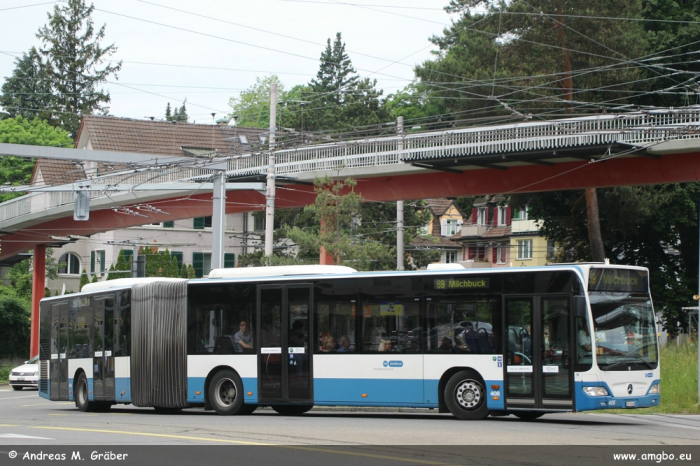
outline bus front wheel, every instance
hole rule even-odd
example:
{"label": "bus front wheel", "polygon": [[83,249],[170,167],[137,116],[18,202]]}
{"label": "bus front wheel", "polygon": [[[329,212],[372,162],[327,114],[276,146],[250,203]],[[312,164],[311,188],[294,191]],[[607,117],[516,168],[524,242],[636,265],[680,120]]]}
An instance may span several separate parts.
{"label": "bus front wheel", "polygon": [[446,404],[450,412],[459,419],[464,420],[480,420],[484,419],[489,415],[489,411],[487,407],[485,387],[483,380],[475,372],[468,370],[463,370],[453,375],[448,381],[445,387],[444,395]]}
{"label": "bus front wheel", "polygon": [[75,404],[78,409],[82,412],[90,412],[95,410],[97,406],[95,402],[89,401],[89,397],[88,382],[85,373],[81,373],[77,380],[74,393],[75,399]]}
{"label": "bus front wheel", "polygon": [[237,414],[243,404],[243,385],[239,376],[231,370],[222,370],[215,374],[210,383],[209,388],[209,402],[217,414],[222,415],[230,415]]}

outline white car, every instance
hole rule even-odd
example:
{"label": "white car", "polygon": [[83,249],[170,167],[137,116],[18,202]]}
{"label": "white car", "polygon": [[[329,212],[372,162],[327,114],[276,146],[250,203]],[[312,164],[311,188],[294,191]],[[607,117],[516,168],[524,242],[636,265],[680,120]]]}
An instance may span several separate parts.
{"label": "white car", "polygon": [[39,357],[38,355],[25,362],[25,364],[12,369],[9,378],[9,383],[14,390],[21,390],[25,387],[38,388],[39,374]]}

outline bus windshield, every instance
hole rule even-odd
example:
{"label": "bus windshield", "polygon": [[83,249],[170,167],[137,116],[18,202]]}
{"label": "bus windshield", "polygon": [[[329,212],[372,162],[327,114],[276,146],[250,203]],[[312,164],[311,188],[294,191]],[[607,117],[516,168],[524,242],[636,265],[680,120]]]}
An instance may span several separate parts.
{"label": "bus windshield", "polygon": [[658,366],[658,351],[653,309],[648,295],[636,293],[618,292],[590,292],[590,298],[594,327],[598,367],[603,370],[610,371],[620,371],[654,369]]}

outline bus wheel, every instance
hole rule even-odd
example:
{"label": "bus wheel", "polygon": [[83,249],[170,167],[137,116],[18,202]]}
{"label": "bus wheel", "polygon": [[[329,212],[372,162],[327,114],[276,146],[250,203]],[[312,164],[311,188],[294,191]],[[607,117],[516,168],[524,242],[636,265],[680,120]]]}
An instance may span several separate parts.
{"label": "bus wheel", "polygon": [[75,404],[78,409],[82,412],[90,412],[96,410],[96,403],[89,401],[89,394],[87,378],[85,374],[81,373],[77,380],[74,392],[75,400]]}
{"label": "bus wheel", "polygon": [[282,415],[291,416],[300,415],[305,413],[312,409],[314,405],[281,405],[279,406],[272,406],[273,410]]}
{"label": "bus wheel", "polygon": [[212,407],[218,415],[230,415],[237,414],[243,404],[243,386],[240,377],[234,372],[230,370],[223,370],[216,373],[210,383],[209,388],[209,400]]}
{"label": "bus wheel", "polygon": [[259,406],[252,404],[243,404],[238,411],[237,414],[242,415],[249,415],[253,413],[257,408]]}
{"label": "bus wheel", "polygon": [[541,412],[528,411],[530,412],[513,412],[513,414],[521,420],[524,421],[533,421],[543,416],[545,414]]}
{"label": "bus wheel", "polygon": [[481,420],[486,418],[489,414],[486,402],[486,394],[483,381],[477,374],[469,370],[464,370],[453,375],[446,384],[444,395],[446,404],[450,412],[459,419],[464,420]]}

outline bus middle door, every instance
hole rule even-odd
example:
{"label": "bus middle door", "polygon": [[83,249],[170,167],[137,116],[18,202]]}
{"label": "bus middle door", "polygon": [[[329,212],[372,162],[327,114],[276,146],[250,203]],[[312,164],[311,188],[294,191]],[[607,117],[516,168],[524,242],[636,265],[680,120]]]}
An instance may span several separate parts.
{"label": "bus middle door", "polygon": [[68,358],[67,349],[69,344],[68,340],[69,310],[68,301],[56,303],[51,306],[51,311],[50,368],[50,400],[68,400]]}
{"label": "bus middle door", "polygon": [[308,285],[267,286],[262,284],[258,289],[258,313],[260,350],[258,357],[260,402],[277,403],[309,404],[313,402],[312,394],[311,363],[312,349],[310,345],[310,332],[312,296],[312,287]]}

